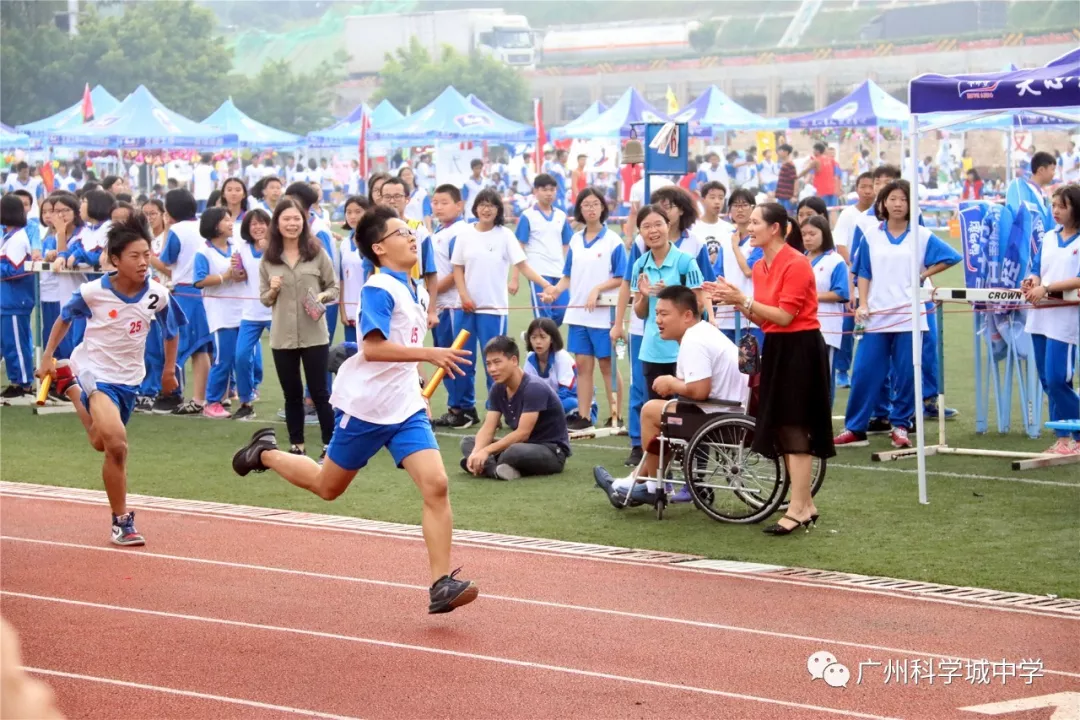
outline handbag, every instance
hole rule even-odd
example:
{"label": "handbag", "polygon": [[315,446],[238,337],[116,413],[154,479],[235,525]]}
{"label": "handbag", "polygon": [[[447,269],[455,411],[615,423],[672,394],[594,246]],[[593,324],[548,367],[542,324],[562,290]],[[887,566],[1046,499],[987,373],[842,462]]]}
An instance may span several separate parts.
{"label": "handbag", "polygon": [[739,353],[739,369],[742,374],[753,376],[758,375],[761,371],[761,358],[758,340],[754,334],[750,332],[745,332],[741,338],[738,345]]}
{"label": "handbag", "polygon": [[316,321],[322,318],[326,311],[325,305],[319,301],[314,292],[309,288],[302,304],[306,312],[311,319]]}

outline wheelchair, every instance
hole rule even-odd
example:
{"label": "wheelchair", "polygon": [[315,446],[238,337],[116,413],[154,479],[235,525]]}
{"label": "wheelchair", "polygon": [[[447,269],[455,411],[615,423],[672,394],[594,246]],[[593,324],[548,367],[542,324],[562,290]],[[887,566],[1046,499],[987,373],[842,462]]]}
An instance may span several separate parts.
{"label": "wheelchair", "polygon": [[[781,458],[769,459],[752,451],[755,420],[744,412],[743,402],[720,400],[700,402],[673,399],[665,402],[661,415],[660,434],[648,448],[659,456],[659,469],[666,477],[637,477],[638,481],[653,481],[657,484],[655,507],[657,519],[661,519],[670,500],[667,486],[685,486],[694,505],[712,519],[722,522],[741,524],[757,523],[785,508],[790,479]],[[815,458],[812,491],[815,495],[823,482],[826,468],[824,459]],[[624,504],[629,503],[631,493],[626,493]]]}

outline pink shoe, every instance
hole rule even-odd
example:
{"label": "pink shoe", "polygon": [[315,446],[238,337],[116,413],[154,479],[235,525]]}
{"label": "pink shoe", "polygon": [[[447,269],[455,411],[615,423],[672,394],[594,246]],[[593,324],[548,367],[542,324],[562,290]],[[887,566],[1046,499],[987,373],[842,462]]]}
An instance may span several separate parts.
{"label": "pink shoe", "polygon": [[908,429],[901,427],[894,427],[891,433],[891,443],[894,448],[909,448],[913,446],[909,438]]}
{"label": "pink shoe", "polygon": [[855,432],[845,429],[842,433],[836,436],[833,441],[835,446],[840,447],[865,447],[870,444],[865,434],[856,434]]}
{"label": "pink shoe", "polygon": [[1077,445],[1069,438],[1059,438],[1053,445],[1047,449],[1044,454],[1057,455],[1069,455],[1078,454]]}
{"label": "pink shoe", "polygon": [[226,419],[231,417],[230,413],[226,410],[220,402],[216,402],[214,403],[208,403],[204,409],[202,414],[205,417],[213,419]]}

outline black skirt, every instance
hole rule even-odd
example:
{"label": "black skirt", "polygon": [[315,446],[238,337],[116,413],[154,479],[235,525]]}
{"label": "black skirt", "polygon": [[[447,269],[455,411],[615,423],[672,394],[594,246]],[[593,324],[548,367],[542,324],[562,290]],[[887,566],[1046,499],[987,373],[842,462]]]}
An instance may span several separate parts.
{"label": "black skirt", "polygon": [[808,454],[821,458],[833,457],[835,453],[831,415],[829,367],[827,346],[819,330],[785,333],[766,333],[762,353],[762,363],[753,450],[762,455],[772,458],[787,454]]}

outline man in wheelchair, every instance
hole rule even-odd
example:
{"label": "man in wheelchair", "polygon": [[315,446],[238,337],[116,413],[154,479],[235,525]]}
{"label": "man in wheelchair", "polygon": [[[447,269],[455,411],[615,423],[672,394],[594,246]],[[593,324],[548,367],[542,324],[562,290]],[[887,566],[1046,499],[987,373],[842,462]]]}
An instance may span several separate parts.
{"label": "man in wheelchair", "polygon": [[[660,468],[660,444],[663,430],[685,440],[699,427],[709,412],[742,412],[749,394],[748,378],[739,371],[739,352],[737,346],[716,327],[701,318],[695,292],[684,286],[669,286],[659,292],[656,307],[656,323],[662,339],[678,341],[679,345],[675,376],[662,376],[655,379],[652,389],[664,399],[649,400],[641,410],[641,430],[645,453],[641,462],[628,477],[616,479],[603,467],[594,467],[594,480],[616,508],[655,503],[657,486],[654,479],[668,468]],[[670,502],[690,502],[689,490],[684,485]],[[665,451],[665,466],[671,458],[671,451]],[[628,491],[631,499],[625,502]]]}

